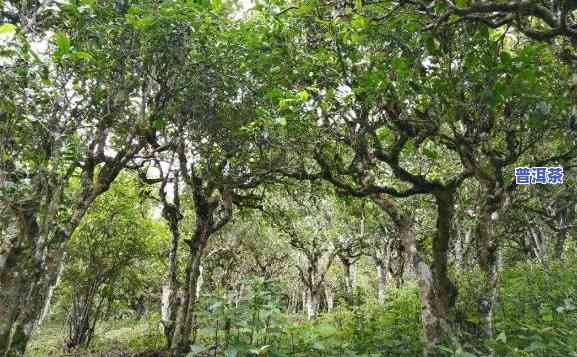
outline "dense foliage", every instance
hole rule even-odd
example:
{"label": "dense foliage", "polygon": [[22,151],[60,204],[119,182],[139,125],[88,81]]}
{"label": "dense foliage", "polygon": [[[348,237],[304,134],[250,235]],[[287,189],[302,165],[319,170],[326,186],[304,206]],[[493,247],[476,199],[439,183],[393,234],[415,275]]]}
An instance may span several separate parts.
{"label": "dense foliage", "polygon": [[[0,0],[0,357],[62,355],[227,356],[577,356],[577,92],[574,3],[564,1],[329,1],[71,0]],[[536,168],[533,185],[519,183],[517,168]],[[557,170],[556,183],[537,174]]]}

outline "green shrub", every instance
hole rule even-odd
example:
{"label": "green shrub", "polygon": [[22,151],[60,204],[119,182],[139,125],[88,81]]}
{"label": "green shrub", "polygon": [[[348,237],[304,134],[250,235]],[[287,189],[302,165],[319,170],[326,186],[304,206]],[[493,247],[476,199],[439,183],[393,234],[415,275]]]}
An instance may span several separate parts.
{"label": "green shrub", "polygon": [[457,324],[457,329],[466,350],[487,352],[493,350],[499,356],[577,356],[577,265],[574,260],[563,263],[557,261],[545,267],[540,264],[531,263],[521,264],[500,271],[498,300],[494,314],[495,340],[487,340],[483,337],[481,316],[478,310],[478,299],[482,285],[481,275],[478,271],[468,273],[461,277],[459,295],[454,318]]}
{"label": "green shrub", "polygon": [[422,349],[422,344],[419,314],[420,309],[417,292],[414,287],[403,289],[393,289],[389,290],[385,305],[378,305],[373,301],[369,301],[362,305],[352,307],[340,306],[334,312],[325,314],[315,321],[298,323],[288,327],[285,332],[287,336],[279,343],[284,346],[282,350],[293,356],[310,356],[316,354],[320,356],[397,356],[401,355],[414,356],[419,354]]}

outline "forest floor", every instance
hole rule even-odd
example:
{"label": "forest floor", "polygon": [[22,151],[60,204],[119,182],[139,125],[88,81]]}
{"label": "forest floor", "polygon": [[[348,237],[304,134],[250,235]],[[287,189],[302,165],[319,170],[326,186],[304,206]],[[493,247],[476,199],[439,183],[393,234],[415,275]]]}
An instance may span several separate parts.
{"label": "forest floor", "polygon": [[[207,298],[207,304],[211,309],[198,309],[201,324],[194,347],[199,350],[198,357],[211,350],[214,357],[213,346],[221,346],[218,356],[237,356],[241,350],[243,355],[268,355],[295,357],[323,356],[328,357],[413,357],[419,355],[423,348],[421,331],[419,294],[415,286],[410,285],[399,289],[389,288],[383,305],[376,304],[371,297],[359,290],[351,307],[343,302],[330,313],[323,313],[313,321],[306,321],[302,315],[285,313],[274,304],[242,304],[237,308],[220,305],[221,311],[212,300]],[[454,310],[454,328],[459,335],[467,354],[440,347],[439,356],[486,356],[490,350],[498,357],[577,357],[577,260],[573,259],[544,267],[537,264],[522,264],[502,270],[500,282],[499,306],[495,311],[495,339],[487,339],[483,336],[477,305],[481,275],[471,272],[463,273],[459,283],[460,291]],[[140,321],[128,318],[100,321],[89,347],[66,354],[63,349],[66,330],[62,319],[48,320],[40,327],[30,343],[25,357],[67,356],[88,357],[167,357],[163,354],[165,341],[158,313],[151,312]],[[226,321],[233,321],[226,335],[223,330]]]}
{"label": "forest floor", "polygon": [[88,349],[70,353],[63,353],[64,338],[66,334],[65,327],[61,322],[48,322],[41,327],[34,336],[27,349],[26,357],[65,356],[92,357],[101,356],[111,357],[148,356],[152,357],[152,354],[143,354],[147,351],[159,350],[163,342],[162,333],[159,326],[149,320],[113,320],[100,323],[97,327],[94,339]]}

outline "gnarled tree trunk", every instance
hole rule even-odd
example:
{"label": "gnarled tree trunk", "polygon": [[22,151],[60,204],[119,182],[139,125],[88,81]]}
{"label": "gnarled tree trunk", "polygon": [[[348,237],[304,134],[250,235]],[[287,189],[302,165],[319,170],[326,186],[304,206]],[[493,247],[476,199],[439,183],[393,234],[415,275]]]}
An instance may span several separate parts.
{"label": "gnarled tree trunk", "polygon": [[372,197],[375,202],[390,216],[395,225],[408,260],[414,270],[418,283],[421,306],[421,317],[426,345],[423,352],[425,356],[434,355],[436,347],[443,342],[459,345],[452,332],[448,318],[448,313],[453,295],[454,287],[446,275],[447,250],[443,248],[448,246],[448,238],[445,234],[450,234],[450,224],[452,220],[452,196],[440,194],[437,201],[438,209],[437,235],[434,244],[434,259],[432,267],[428,265],[419,252],[418,244],[414,230],[412,217],[406,214],[391,201],[382,195]]}
{"label": "gnarled tree trunk", "polygon": [[306,293],[306,308],[307,316],[308,320],[312,320],[316,319],[318,313],[318,309],[320,301],[320,294],[317,288],[312,287],[308,287]]}
{"label": "gnarled tree trunk", "polygon": [[500,210],[506,202],[504,192],[497,187],[496,180],[480,180],[481,184],[481,191],[478,212],[477,234],[479,245],[479,264],[484,280],[482,295],[479,304],[479,311],[483,314],[485,334],[487,338],[493,338],[494,334],[493,317],[494,310],[497,299],[498,267],[498,249],[499,245],[496,227],[498,223]]}
{"label": "gnarled tree trunk", "polygon": [[493,338],[493,321],[492,317],[497,295],[497,243],[494,231],[494,226],[496,222],[492,219],[492,215],[488,210],[481,209],[481,213],[479,217],[478,230],[479,245],[480,247],[479,257],[480,267],[485,281],[483,285],[483,293],[479,303],[480,311],[484,314],[485,328],[485,333],[488,338]]}
{"label": "gnarled tree trunk", "polygon": [[344,277],[345,283],[345,288],[347,296],[349,303],[353,303],[353,297],[354,291],[356,287],[356,274],[355,263],[351,260],[344,257],[340,258],[343,268]]}
{"label": "gnarled tree trunk", "polygon": [[385,301],[385,294],[387,279],[388,272],[388,268],[382,263],[380,261],[377,265],[377,300],[380,305],[383,305]]}
{"label": "gnarled tree trunk", "polygon": [[329,312],[333,311],[334,307],[334,303],[335,295],[333,288],[330,284],[325,284],[324,287],[325,295],[327,306],[327,311]]}
{"label": "gnarled tree trunk", "polygon": [[[452,227],[454,214],[454,196],[455,192],[451,190],[437,192],[435,195],[437,208],[437,213],[436,234],[433,240],[433,257],[432,266],[433,288],[435,296],[435,301],[436,315],[444,317],[443,321],[447,319],[450,308],[454,305],[457,293],[457,289],[448,276],[448,259],[449,245],[452,239],[453,231]],[[442,332],[452,341],[448,341],[454,344],[455,340],[447,322],[446,326],[439,326]],[[439,325],[445,325],[444,321]]]}
{"label": "gnarled tree trunk", "polygon": [[107,191],[110,186],[127,163],[144,146],[131,139],[127,141],[128,146],[96,170],[97,165],[101,163],[106,135],[103,140],[97,140],[91,143],[90,152],[84,160],[81,176],[81,191],[71,199],[73,203],[70,216],[66,223],[59,224],[56,218],[62,207],[63,192],[76,165],[71,167],[64,177],[54,173],[47,177],[42,173],[38,173],[33,186],[35,193],[30,199],[10,203],[9,209],[15,218],[15,238],[0,242],[0,357],[22,356],[33,331],[50,301],[53,290],[58,280],[68,241],[80,223],[90,206],[99,195]]}
{"label": "gnarled tree trunk", "polygon": [[190,345],[195,341],[191,340],[195,318],[195,308],[198,298],[197,293],[200,274],[200,266],[205,247],[210,235],[210,226],[209,221],[197,218],[197,225],[193,239],[189,243],[189,252],[186,270],[186,279],[183,288],[183,296],[182,301],[179,307],[173,335],[171,339],[171,347],[176,350],[178,355],[187,353]]}
{"label": "gnarled tree trunk", "polygon": [[161,316],[164,333],[167,343],[167,347],[171,347],[176,324],[177,314],[180,304],[180,287],[178,279],[178,249],[180,241],[180,229],[179,224],[183,217],[181,214],[179,184],[178,180],[179,176],[177,171],[174,175],[175,178],[173,186],[173,203],[168,202],[165,189],[170,175],[164,175],[161,167],[159,167],[162,177],[162,184],[160,188],[160,195],[163,205],[162,217],[167,221],[171,234],[171,246],[169,254],[169,263],[167,281],[163,286],[162,297],[162,312]]}
{"label": "gnarled tree trunk", "polygon": [[68,225],[68,231],[56,228],[49,236],[51,245],[47,245],[47,236],[41,233],[37,218],[38,213],[37,206],[21,206],[13,208],[16,218],[16,238],[12,247],[5,256],[6,262],[0,272],[0,356],[5,357],[20,356],[24,354],[28,342],[45,308],[49,304],[52,293],[61,272],[61,266],[65,253],[65,245],[72,231],[78,226],[88,207],[94,198],[90,197],[77,205],[74,215]]}

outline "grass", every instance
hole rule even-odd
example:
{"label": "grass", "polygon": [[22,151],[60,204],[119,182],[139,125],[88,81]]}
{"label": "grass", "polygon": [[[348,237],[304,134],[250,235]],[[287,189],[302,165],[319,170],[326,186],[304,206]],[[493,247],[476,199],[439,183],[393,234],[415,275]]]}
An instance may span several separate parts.
{"label": "grass", "polygon": [[162,350],[164,342],[161,328],[156,319],[144,320],[120,320],[104,321],[98,325],[93,340],[88,348],[79,349],[73,353],[67,354],[63,352],[65,333],[65,327],[62,321],[50,321],[41,326],[33,337],[27,348],[25,357],[68,356],[123,356],[154,350]]}

